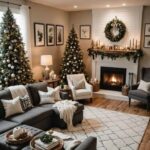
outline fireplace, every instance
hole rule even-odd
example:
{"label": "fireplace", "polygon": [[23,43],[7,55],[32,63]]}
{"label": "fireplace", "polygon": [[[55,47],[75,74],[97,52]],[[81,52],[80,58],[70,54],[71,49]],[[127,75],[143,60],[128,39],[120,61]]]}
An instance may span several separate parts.
{"label": "fireplace", "polygon": [[121,68],[107,67],[101,67],[101,73],[100,88],[102,89],[106,89],[110,90],[121,91],[122,86],[125,85],[126,81],[126,70],[125,68]]}

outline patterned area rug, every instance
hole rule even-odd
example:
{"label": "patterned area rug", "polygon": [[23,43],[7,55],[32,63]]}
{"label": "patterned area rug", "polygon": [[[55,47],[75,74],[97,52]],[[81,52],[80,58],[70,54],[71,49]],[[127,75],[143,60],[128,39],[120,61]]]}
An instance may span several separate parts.
{"label": "patterned area rug", "polygon": [[54,130],[60,131],[64,133],[73,137],[74,138],[82,141],[89,136],[93,136],[97,137],[97,150],[137,150],[141,141],[149,121],[149,117],[147,117],[123,113],[109,110],[98,108],[87,106],[86,105],[84,112],[84,119],[82,123],[82,124],[77,125],[72,131],[56,129]]}

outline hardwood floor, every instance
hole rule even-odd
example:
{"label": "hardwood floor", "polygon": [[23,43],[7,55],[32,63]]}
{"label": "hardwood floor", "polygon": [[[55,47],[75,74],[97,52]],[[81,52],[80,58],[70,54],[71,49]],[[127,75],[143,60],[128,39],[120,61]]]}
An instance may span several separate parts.
{"label": "hardwood floor", "polygon": [[[128,102],[127,101],[111,100],[106,99],[102,98],[94,98],[92,102],[93,103],[89,103],[87,104],[91,106],[98,107],[108,109],[116,111],[124,112],[132,114],[140,115],[145,116],[149,116],[150,118],[150,111],[148,112],[147,113],[146,106],[142,104],[137,102],[133,102],[131,103],[131,107],[128,106]],[[150,121],[149,123],[146,130],[141,143],[139,147],[139,150],[150,150]]]}

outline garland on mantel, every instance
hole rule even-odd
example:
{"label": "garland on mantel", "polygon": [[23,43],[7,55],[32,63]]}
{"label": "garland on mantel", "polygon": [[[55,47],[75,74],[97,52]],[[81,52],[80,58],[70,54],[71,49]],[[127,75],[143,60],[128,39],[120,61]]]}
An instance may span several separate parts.
{"label": "garland on mantel", "polygon": [[94,59],[99,55],[101,56],[101,59],[104,59],[105,57],[110,58],[113,60],[116,60],[116,58],[123,58],[123,57],[127,58],[128,61],[132,59],[134,62],[135,64],[137,60],[137,59],[143,56],[143,51],[139,49],[137,50],[127,50],[129,51],[125,50],[127,51],[123,50],[125,51],[121,50],[123,51],[119,50],[108,50],[110,51],[102,50],[98,50],[91,48],[90,48],[86,51],[88,51],[88,55]]}

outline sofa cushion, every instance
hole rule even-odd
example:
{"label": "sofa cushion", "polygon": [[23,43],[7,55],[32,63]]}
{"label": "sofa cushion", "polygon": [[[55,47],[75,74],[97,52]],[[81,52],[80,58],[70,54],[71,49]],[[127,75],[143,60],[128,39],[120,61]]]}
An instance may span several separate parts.
{"label": "sofa cushion", "polygon": [[0,99],[5,99],[9,100],[13,98],[12,97],[9,89],[4,90],[0,91]]}
{"label": "sofa cushion", "polygon": [[132,97],[132,95],[136,97],[147,99],[150,99],[150,93],[144,91],[139,89],[140,90],[130,90],[129,93],[129,97]]}
{"label": "sofa cushion", "polygon": [[9,121],[4,120],[0,120],[0,134],[1,134],[7,131],[8,130],[13,128],[19,125],[19,123],[17,123]]}
{"label": "sofa cushion", "polygon": [[88,96],[92,95],[91,94],[91,92],[86,89],[78,89],[77,91],[76,89],[76,93],[77,97]]}
{"label": "sofa cushion", "polygon": [[35,107],[31,109],[22,114],[10,117],[11,118],[8,118],[10,121],[17,122],[22,124],[33,125],[43,120],[48,117],[51,117],[52,113],[53,113],[53,111],[47,108]]}
{"label": "sofa cushion", "polygon": [[40,82],[38,83],[28,84],[26,87],[30,97],[33,105],[36,106],[38,106],[40,102],[40,97],[38,93],[38,91],[48,92],[47,91],[47,83],[45,82]]}

